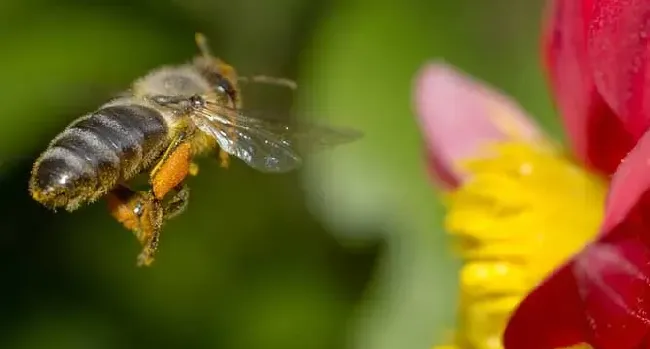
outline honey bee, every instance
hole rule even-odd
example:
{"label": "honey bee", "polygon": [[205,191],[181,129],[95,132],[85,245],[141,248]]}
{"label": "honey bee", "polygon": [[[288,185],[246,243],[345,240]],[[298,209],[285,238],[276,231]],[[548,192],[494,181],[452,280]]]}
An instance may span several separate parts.
{"label": "honey bee", "polygon": [[[352,141],[361,136],[360,132],[312,125],[302,125],[257,117],[243,110],[239,82],[253,81],[295,87],[293,81],[262,76],[248,78],[238,77],[234,68],[211,54],[204,36],[198,33],[195,39],[200,53],[193,60],[179,65],[161,67],[134,81],[129,89],[110,100],[94,111],[75,120],[56,136],[34,163],[29,184],[29,191],[33,199],[51,209],[62,208],[70,212],[101,198],[106,198],[111,215],[127,229],[132,231],[142,246],[142,250],[137,259],[137,266],[149,266],[154,260],[163,223],[185,211],[189,197],[189,189],[185,182],[188,175],[197,175],[198,167],[194,162],[195,157],[214,152],[220,158],[222,167],[228,167],[230,156],[234,156],[256,170],[269,173],[280,173],[299,168],[303,159],[299,150],[305,146],[328,147]],[[142,174],[148,177],[147,190],[134,190],[130,186],[136,176]]]}

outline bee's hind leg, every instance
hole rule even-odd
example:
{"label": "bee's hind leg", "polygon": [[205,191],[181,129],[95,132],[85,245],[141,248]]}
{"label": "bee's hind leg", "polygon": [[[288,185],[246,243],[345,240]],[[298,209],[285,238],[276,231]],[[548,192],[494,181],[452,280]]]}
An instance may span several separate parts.
{"label": "bee's hind leg", "polygon": [[173,218],[184,212],[188,205],[190,191],[188,186],[184,182],[175,188],[173,194],[165,204],[163,209],[164,215],[164,220],[168,220]]}
{"label": "bee's hind leg", "polygon": [[[147,191],[134,191],[122,184],[107,195],[110,210],[113,217],[134,233],[138,240],[142,245],[142,251],[138,257],[138,266],[148,266],[152,264],[158,248],[160,233],[164,221],[181,213],[186,208],[189,190],[183,182],[187,175],[195,175],[198,171],[198,165],[191,163],[191,145],[185,139],[184,135],[179,135],[171,143],[160,160],[149,174],[151,190]],[[162,203],[168,193],[173,194],[168,201]]]}
{"label": "bee's hind leg", "polygon": [[119,186],[107,195],[109,209],[113,217],[126,228],[134,233],[139,242],[143,245],[143,249],[138,259],[138,266],[149,266],[153,261],[154,256],[158,246],[159,237],[164,218],[164,210],[160,201],[155,198],[153,192],[149,191],[134,191],[125,186]]}
{"label": "bee's hind leg", "polygon": [[142,250],[138,257],[138,266],[148,266],[152,264],[156,253],[158,249],[161,228],[164,222],[175,217],[184,211],[187,207],[189,196],[189,188],[185,183],[178,185],[172,192],[170,199],[163,204],[155,197],[152,191],[146,194],[146,202],[142,204],[145,207],[150,207],[151,214],[144,216],[144,228],[138,238],[143,245]]}
{"label": "bee's hind leg", "polygon": [[[151,229],[143,228],[139,238],[143,246],[142,251],[138,257],[138,266],[149,266],[153,261],[158,248],[160,233],[163,222],[180,214],[187,206],[187,200],[189,196],[189,189],[184,183],[184,179],[189,175],[196,175],[199,166],[191,162],[191,144],[185,141],[184,136],[178,136],[169,146],[158,163],[150,173],[151,190],[146,193],[146,200],[145,207],[149,207],[156,213],[144,218],[147,220],[151,219],[151,224],[144,224],[152,227]],[[168,194],[172,194],[169,200],[163,201]]]}

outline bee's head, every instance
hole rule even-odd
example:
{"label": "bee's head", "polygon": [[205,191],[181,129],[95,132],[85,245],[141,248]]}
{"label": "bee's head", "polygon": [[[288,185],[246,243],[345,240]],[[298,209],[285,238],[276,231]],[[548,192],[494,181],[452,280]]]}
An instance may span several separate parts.
{"label": "bee's head", "polygon": [[213,87],[218,98],[225,100],[223,101],[231,102],[234,106],[238,107],[241,101],[237,79],[236,71],[231,66],[224,63],[215,66],[215,71],[206,71],[206,77]]}
{"label": "bee's head", "polygon": [[237,73],[234,67],[226,63],[222,60],[212,55],[207,44],[207,38],[198,32],[195,39],[201,54],[194,59],[194,64],[205,78],[213,87],[217,97],[225,102],[230,102],[235,106],[239,106],[241,102],[241,98],[239,93],[238,78]]}

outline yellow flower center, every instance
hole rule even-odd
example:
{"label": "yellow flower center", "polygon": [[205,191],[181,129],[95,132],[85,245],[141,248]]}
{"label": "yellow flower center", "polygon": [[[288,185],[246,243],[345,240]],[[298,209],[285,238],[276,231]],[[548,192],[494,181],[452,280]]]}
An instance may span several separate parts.
{"label": "yellow flower center", "polygon": [[606,183],[599,177],[576,165],[555,147],[538,143],[512,142],[495,145],[487,156],[468,161],[463,167],[470,176],[463,184],[445,198],[448,210],[445,223],[446,229],[452,236],[463,264],[460,274],[460,298],[458,322],[453,344],[436,348],[441,349],[502,349],[501,336],[510,313],[528,292],[550,272],[594,237],[602,218],[606,189]]}

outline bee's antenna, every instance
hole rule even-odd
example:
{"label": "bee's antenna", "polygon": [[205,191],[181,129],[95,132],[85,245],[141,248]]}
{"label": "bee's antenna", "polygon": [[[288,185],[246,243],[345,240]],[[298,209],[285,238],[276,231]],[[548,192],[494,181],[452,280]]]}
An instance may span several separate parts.
{"label": "bee's antenna", "polygon": [[197,32],[195,35],[195,41],[198,48],[201,54],[206,57],[212,57],[212,55],[211,51],[207,42],[207,39],[205,35]]}
{"label": "bee's antenna", "polygon": [[285,87],[293,90],[297,89],[297,83],[294,81],[289,79],[283,78],[272,77],[263,75],[254,75],[256,76],[244,77],[238,77],[238,81],[246,83],[259,83],[264,84],[275,85]]}
{"label": "bee's antenna", "polygon": [[[297,83],[294,81],[289,79],[273,77],[262,75],[254,75],[256,76],[244,77],[238,77],[238,81],[245,83],[257,83],[281,86],[294,90],[297,89]],[[201,54],[205,57],[214,58],[220,61],[220,59],[216,58],[212,54],[205,35],[199,32],[195,33],[195,41],[198,48]]]}

